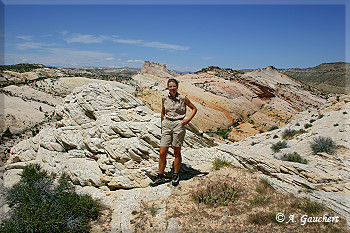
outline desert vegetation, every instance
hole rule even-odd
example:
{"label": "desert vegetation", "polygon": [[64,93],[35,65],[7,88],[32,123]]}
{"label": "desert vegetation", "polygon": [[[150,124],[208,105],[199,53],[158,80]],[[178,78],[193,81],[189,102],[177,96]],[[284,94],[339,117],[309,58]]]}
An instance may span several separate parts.
{"label": "desert vegetation", "polygon": [[268,131],[272,131],[277,129],[280,128],[276,125],[272,125],[272,126],[268,128]]}
{"label": "desert vegetation", "polygon": [[324,137],[320,136],[315,138],[314,138],[310,145],[312,150],[314,154],[316,154],[324,152],[328,154],[334,154],[336,151],[336,143],[329,137]]}
{"label": "desert vegetation", "polygon": [[221,205],[227,206],[228,204],[229,203],[234,201],[235,196],[236,192],[234,186],[231,185],[225,182],[221,183],[215,184],[213,184],[205,186],[202,190],[197,190],[193,195],[194,199],[201,203],[212,205],[214,206]]}
{"label": "desert vegetation", "polygon": [[6,202],[11,209],[6,218],[1,223],[0,228],[0,232],[78,232],[89,232],[90,226],[89,224],[91,220],[96,220],[101,214],[102,206],[98,201],[93,199],[88,195],[78,195],[75,191],[74,186],[70,183],[69,178],[66,174],[62,174],[55,184],[56,174],[50,174],[43,170],[36,163],[25,167],[22,172],[20,181],[10,188],[2,189],[2,194],[4,195]]}
{"label": "desert vegetation", "polygon": [[277,143],[272,145],[271,148],[274,153],[276,153],[280,151],[281,149],[289,147],[288,146],[286,141],[280,141],[278,142]]}
{"label": "desert vegetation", "polygon": [[289,129],[285,129],[282,133],[282,138],[285,139],[290,139],[294,137],[297,133],[298,132],[294,129],[288,128]]}
{"label": "desert vegetation", "polygon": [[41,64],[36,64],[20,63],[22,64],[10,65],[1,65],[0,68],[0,72],[7,70],[8,71],[12,71],[21,73],[28,72],[32,71],[39,68],[42,68],[47,67]]}
{"label": "desert vegetation", "polygon": [[215,170],[219,170],[221,168],[225,166],[229,166],[232,164],[228,161],[227,160],[227,159],[223,157],[216,157],[215,159],[214,157],[213,163],[213,167]]}
{"label": "desert vegetation", "polygon": [[290,140],[291,139],[296,135],[302,134],[306,132],[304,129],[297,130],[289,128],[285,129],[282,133],[282,138],[286,140]]}
{"label": "desert vegetation", "polygon": [[309,85],[322,91],[328,93],[347,93],[346,86],[346,81],[349,77],[349,74],[346,72],[349,68],[350,63],[339,62],[335,63],[324,63],[319,65],[315,67],[304,69],[285,69],[280,71],[303,83],[306,85]]}
{"label": "desert vegetation", "polygon": [[214,131],[211,129],[209,129],[207,133],[212,136],[215,135],[216,135],[223,139],[229,139],[229,134],[232,130],[232,128],[231,127],[225,128],[221,128],[217,127],[216,131]]}
{"label": "desert vegetation", "polygon": [[307,160],[302,158],[299,153],[295,152],[291,153],[287,153],[282,155],[280,159],[284,161],[287,161],[300,163],[307,164],[308,162]]}
{"label": "desert vegetation", "polygon": [[243,74],[243,72],[231,69],[232,68],[221,68],[217,66],[209,66],[205,68],[203,68],[200,70],[195,72],[195,74],[205,73],[209,72],[213,72],[215,75],[215,76],[223,78],[227,80],[233,80],[241,74]]}
{"label": "desert vegetation", "polygon": [[[199,177],[194,178],[191,182],[182,183],[181,190],[175,190],[173,195],[166,199],[165,203],[142,203],[137,211],[133,212],[135,219],[130,222],[134,226],[135,232],[154,232],[158,224],[157,217],[160,213],[160,207],[166,205],[167,207],[167,220],[176,219],[180,222],[177,232],[257,232],[301,232],[349,232],[345,221],[339,218],[339,222],[322,222],[306,223],[302,225],[302,216],[338,216],[322,203],[314,201],[308,198],[297,198],[292,195],[279,192],[272,187],[268,179],[261,177],[255,172],[251,173],[247,171],[231,167],[224,167],[219,170],[216,170],[207,176]],[[282,221],[277,217],[283,215]],[[294,222],[287,222],[292,218]],[[180,191],[183,195],[178,195]]]}

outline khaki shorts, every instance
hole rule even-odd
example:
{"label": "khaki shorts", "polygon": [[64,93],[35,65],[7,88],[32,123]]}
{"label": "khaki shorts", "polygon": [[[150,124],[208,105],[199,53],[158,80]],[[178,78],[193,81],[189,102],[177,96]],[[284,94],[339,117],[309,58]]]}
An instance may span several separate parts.
{"label": "khaki shorts", "polygon": [[173,120],[164,119],[162,123],[162,135],[160,143],[160,147],[168,147],[171,145],[174,147],[181,147],[183,143],[186,131],[185,127],[181,124],[182,120],[177,120],[171,121]]}

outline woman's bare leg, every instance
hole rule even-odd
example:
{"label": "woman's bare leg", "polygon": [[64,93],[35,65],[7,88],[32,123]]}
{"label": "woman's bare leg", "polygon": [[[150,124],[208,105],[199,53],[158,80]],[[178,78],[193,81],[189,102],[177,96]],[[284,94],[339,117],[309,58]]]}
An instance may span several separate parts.
{"label": "woman's bare leg", "polygon": [[168,152],[168,148],[170,147],[160,147],[159,165],[159,168],[158,173],[160,174],[164,174],[164,172],[166,165],[166,157]]}
{"label": "woman's bare leg", "polygon": [[174,150],[174,154],[175,158],[174,163],[174,173],[179,173],[181,166],[182,159],[181,154],[181,147],[175,147],[173,148]]}

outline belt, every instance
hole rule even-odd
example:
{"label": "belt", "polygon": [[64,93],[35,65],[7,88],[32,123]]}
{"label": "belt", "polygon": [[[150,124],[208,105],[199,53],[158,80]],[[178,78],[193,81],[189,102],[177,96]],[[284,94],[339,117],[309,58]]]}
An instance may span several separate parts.
{"label": "belt", "polygon": [[184,118],[177,119],[173,119],[166,117],[165,118],[166,120],[173,121],[183,120]]}

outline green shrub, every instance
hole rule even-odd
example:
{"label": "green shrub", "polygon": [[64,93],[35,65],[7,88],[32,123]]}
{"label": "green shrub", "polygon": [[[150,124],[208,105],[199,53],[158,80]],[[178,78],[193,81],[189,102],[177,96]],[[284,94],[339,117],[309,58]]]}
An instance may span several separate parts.
{"label": "green shrub", "polygon": [[295,203],[294,204],[295,207],[300,209],[310,214],[317,214],[324,210],[325,208],[325,206],[323,204],[309,200],[310,199],[303,199],[299,200]]}
{"label": "green shrub", "polygon": [[231,130],[230,128],[226,129],[217,128],[216,134],[224,138],[224,139],[228,139],[228,135]]}
{"label": "green shrub", "polygon": [[308,123],[304,125],[305,130],[306,129],[312,127],[312,124]]}
{"label": "green shrub", "polygon": [[287,146],[287,142],[283,141],[281,141],[277,142],[278,143],[272,145],[271,148],[274,153],[276,153],[280,151],[281,149],[289,147]]}
{"label": "green shrub", "polygon": [[64,174],[58,179],[58,184],[54,184],[56,174],[49,174],[45,171],[42,171],[40,165],[34,164],[25,167],[21,175],[20,181],[10,188],[4,190],[6,202],[11,209],[9,216],[0,223],[0,232],[88,232],[90,228],[89,221],[97,219],[100,215],[102,210],[102,206],[98,201],[94,200],[88,195],[79,195],[75,193],[74,187],[69,181],[69,176]]}
{"label": "green shrub", "polygon": [[194,192],[193,196],[199,203],[203,203],[216,206],[218,205],[222,205],[226,206],[229,202],[233,202],[236,194],[234,187],[226,183],[227,182],[221,183],[217,182],[217,183],[210,185],[207,186],[206,189],[200,191]]}
{"label": "green shrub", "polygon": [[271,185],[268,179],[264,178],[260,178],[260,182],[263,184],[264,188],[272,187],[271,186]]}
{"label": "green shrub", "polygon": [[282,138],[285,139],[289,139],[293,137],[297,132],[296,130],[288,128],[289,129],[285,129],[282,134]]}
{"label": "green shrub", "polygon": [[325,137],[319,136],[321,137],[314,138],[313,141],[310,145],[313,152],[315,154],[322,152],[326,152],[328,154],[332,154],[336,152],[336,143],[329,137]]}
{"label": "green shrub", "polygon": [[271,215],[270,213],[258,212],[259,213],[254,213],[249,215],[248,218],[251,223],[257,225],[266,225],[271,222],[271,219],[275,219],[270,216]]}
{"label": "green shrub", "polygon": [[278,126],[276,125],[271,125],[273,126],[269,127],[268,131],[272,131],[278,129]]}
{"label": "green shrub", "polygon": [[228,161],[227,160],[226,158],[222,157],[216,157],[213,162],[213,167],[215,170],[219,170],[221,168],[225,166],[228,166],[232,164]]}
{"label": "green shrub", "polygon": [[256,190],[259,194],[265,194],[267,190],[266,189],[265,187],[258,186],[257,185]]}
{"label": "green shrub", "polygon": [[281,157],[282,160],[285,161],[296,162],[306,164],[309,162],[307,160],[302,158],[297,152],[294,152],[292,153],[283,154]]}
{"label": "green shrub", "polygon": [[311,123],[315,122],[316,120],[315,119],[311,119],[310,122]]}
{"label": "green shrub", "polygon": [[252,200],[249,200],[250,204],[252,205],[256,205],[265,204],[270,201],[271,197],[268,197],[264,195],[259,195],[255,196]]}

